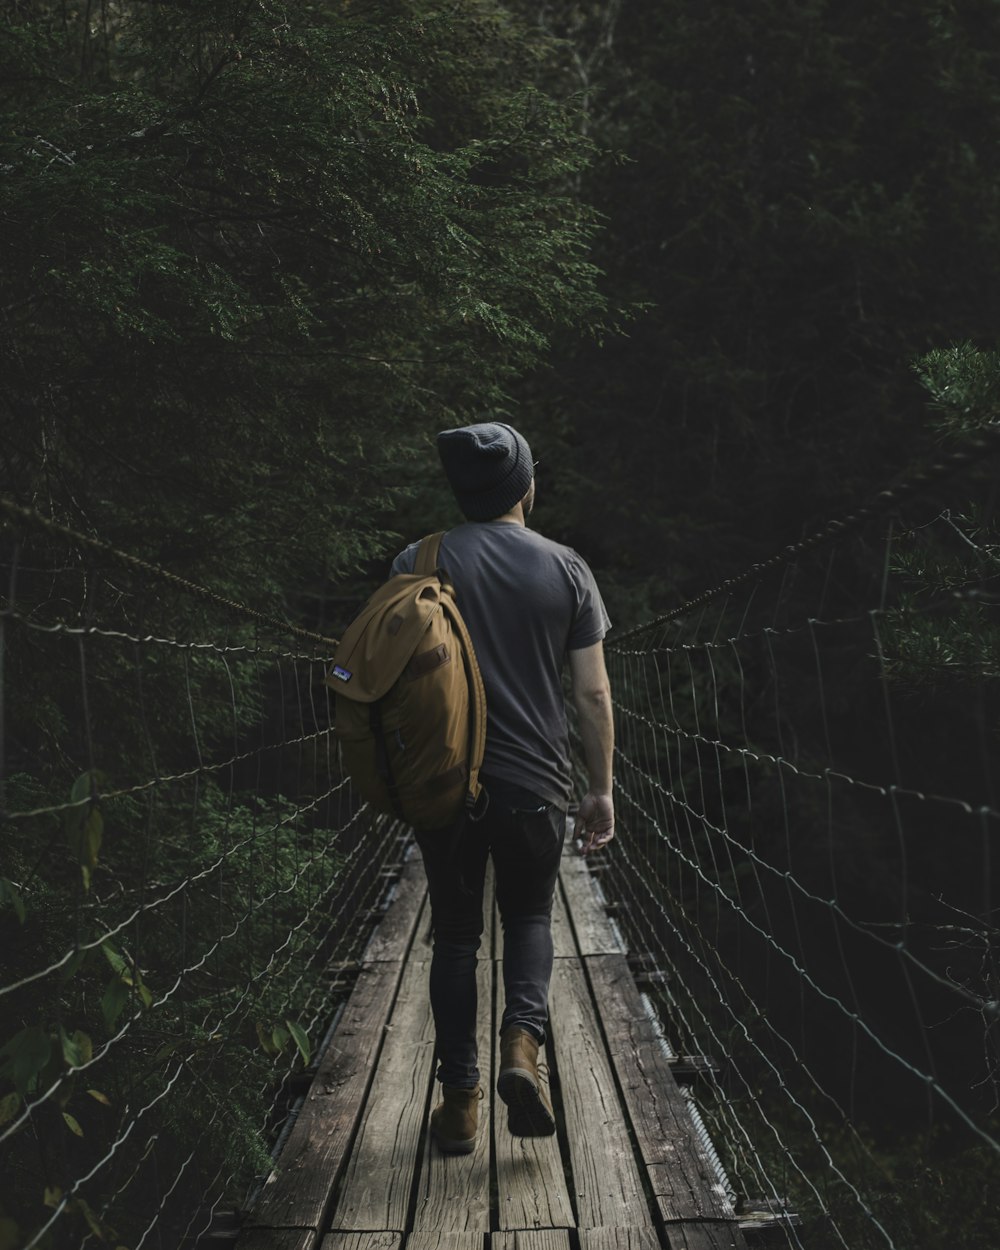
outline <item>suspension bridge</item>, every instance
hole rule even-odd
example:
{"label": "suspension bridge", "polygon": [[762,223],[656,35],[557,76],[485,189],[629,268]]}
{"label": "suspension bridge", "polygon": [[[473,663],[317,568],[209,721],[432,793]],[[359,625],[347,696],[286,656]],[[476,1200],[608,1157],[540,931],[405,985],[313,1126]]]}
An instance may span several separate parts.
{"label": "suspension bridge", "polygon": [[[979,447],[914,478],[702,596],[607,642],[617,721],[617,841],[592,865],[566,854],[557,901],[550,1062],[559,1129],[554,1139],[515,1140],[488,1096],[474,1156],[443,1159],[426,1138],[434,1049],[424,982],[429,951],[422,874],[407,830],[360,807],[338,771],[322,680],[331,651],[325,635],[276,618],[5,500],[7,585],[0,611],[0,754],[4,837],[0,884],[0,1247],[143,1246],[297,1250],[443,1246],[535,1250],[568,1248],[921,1247],[943,1244],[959,1216],[972,1220],[963,1245],[996,1244],[990,1194],[1000,1175],[995,877],[999,547],[970,498],[987,492]],[[480,954],[481,1053],[491,1057],[503,934],[491,923]]]}

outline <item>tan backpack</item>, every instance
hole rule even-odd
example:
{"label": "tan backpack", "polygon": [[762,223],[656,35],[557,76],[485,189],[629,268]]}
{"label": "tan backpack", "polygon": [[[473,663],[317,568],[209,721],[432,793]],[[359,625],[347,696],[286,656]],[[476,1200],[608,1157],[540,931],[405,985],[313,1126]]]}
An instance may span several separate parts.
{"label": "tan backpack", "polygon": [[397,574],[380,587],[349,626],[337,648],[326,682],[336,693],[335,731],[341,745],[343,764],[358,793],[377,810],[395,816],[422,830],[452,826],[474,808],[481,791],[479,775],[485,745],[486,709],[484,686],[469,634],[456,604],[452,587],[436,568],[442,532],[423,539],[418,550],[414,574]]}

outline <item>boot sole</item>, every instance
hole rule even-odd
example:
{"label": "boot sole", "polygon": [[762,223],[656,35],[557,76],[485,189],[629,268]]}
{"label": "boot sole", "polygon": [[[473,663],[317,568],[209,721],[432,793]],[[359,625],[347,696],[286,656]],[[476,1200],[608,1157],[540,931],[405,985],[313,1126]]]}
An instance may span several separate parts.
{"label": "boot sole", "polygon": [[554,1116],[542,1100],[538,1085],[529,1072],[521,1069],[508,1069],[499,1076],[497,1083],[497,1093],[508,1108],[508,1127],[513,1136],[531,1137],[552,1135],[556,1129]]}
{"label": "boot sole", "polygon": [[468,1154],[474,1151],[476,1143],[476,1138],[468,1139],[451,1139],[445,1138],[432,1131],[433,1138],[439,1150],[449,1154]]}

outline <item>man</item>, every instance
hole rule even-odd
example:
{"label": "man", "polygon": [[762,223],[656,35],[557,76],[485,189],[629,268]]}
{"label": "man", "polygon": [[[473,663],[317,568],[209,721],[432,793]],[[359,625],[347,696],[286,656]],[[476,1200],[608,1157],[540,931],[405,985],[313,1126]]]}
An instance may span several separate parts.
{"label": "man", "polygon": [[[489,803],[480,819],[467,822],[457,854],[448,830],[418,833],[429,885],[434,936],[430,987],[443,1099],[431,1116],[431,1130],[440,1149],[461,1154],[474,1150],[480,1093],[476,1043],[476,956],[483,928],[483,888],[487,857],[492,856],[504,937],[503,969],[506,1003],[501,1024],[501,1055],[497,1091],[508,1107],[511,1133],[527,1136],[552,1134],[556,1125],[536,1056],[546,1037],[548,991],[553,959],[551,912],[571,790],[569,751],[561,671],[567,656],[590,785],[580,805],[575,831],[585,854],[609,842],[615,833],[612,788],[613,732],[610,693],[601,642],[610,623],[590,569],[576,553],[526,528],[534,499],[534,467],[527,441],[509,425],[491,422],[441,432],[436,440],[444,470],[467,521],[444,536],[439,557],[473,641],[486,690],[488,731],[481,776]],[[412,572],[418,543],[396,557],[392,573]]]}

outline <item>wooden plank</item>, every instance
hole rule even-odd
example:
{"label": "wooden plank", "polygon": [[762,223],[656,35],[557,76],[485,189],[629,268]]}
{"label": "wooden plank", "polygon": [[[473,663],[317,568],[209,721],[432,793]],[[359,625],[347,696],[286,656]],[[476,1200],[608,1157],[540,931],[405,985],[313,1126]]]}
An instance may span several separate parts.
{"label": "wooden plank", "polygon": [[580,1250],[660,1250],[660,1241],[655,1231],[651,1225],[639,1227],[621,1227],[580,1230]]}
{"label": "wooden plank", "polygon": [[667,1225],[665,1229],[666,1241],[669,1250],[744,1250],[746,1243],[737,1225],[730,1223],[716,1223],[704,1222]]}
{"label": "wooden plank", "polygon": [[492,858],[487,863],[484,887],[484,931],[478,954],[478,959],[493,961],[496,956],[496,944],[502,941],[495,896],[495,873]]}
{"label": "wooden plank", "polygon": [[[575,1221],[557,1136],[529,1138],[511,1136],[507,1124],[507,1108],[493,1090],[494,1107],[493,1118],[498,1199],[498,1225],[501,1230],[532,1230],[573,1227]],[[505,999],[498,965],[496,992],[496,1020],[501,1020]],[[545,1062],[546,1050],[543,1046],[539,1058]]]}
{"label": "wooden plank", "polygon": [[483,1250],[488,1234],[481,1232],[447,1232],[437,1233],[425,1230],[413,1232],[406,1240],[406,1250]]}
{"label": "wooden plank", "polygon": [[552,1029],[573,1174],[579,1227],[583,1229],[644,1227],[651,1223],[641,1177],[632,1154],[625,1121],[580,964],[566,959],[555,962],[550,994]]}
{"label": "wooden plank", "polygon": [[570,1250],[569,1233],[564,1229],[539,1229],[537,1230],[503,1231],[493,1233],[490,1240],[490,1250]]}
{"label": "wooden plank", "polygon": [[428,904],[421,913],[411,950],[411,957],[427,961],[431,960],[433,947],[432,932],[432,921],[431,908],[428,900]]}
{"label": "wooden plank", "polygon": [[572,929],[561,889],[557,886],[554,897],[552,917],[552,929],[554,952],[555,958],[579,958],[579,952]]}
{"label": "wooden plank", "polygon": [[560,872],[560,882],[578,948],[581,955],[625,953],[625,948],[616,930],[611,924],[595,891],[594,882],[587,867],[586,860],[572,848],[563,853]]}
{"label": "wooden plank", "polygon": [[624,956],[592,956],[585,960],[598,1012],[604,1023],[611,1060],[618,1077],[641,1158],[647,1170],[663,1221],[735,1220],[735,1216],[716,1171],[699,1140],[687,1104],[668,1065],[661,1042],[636,987]]}
{"label": "wooden plank", "polygon": [[425,961],[411,958],[407,963],[375,1077],[368,1098],[364,1118],[348,1164],[331,1223],[332,1230],[376,1230],[405,1231],[420,1139],[424,1129],[431,1075],[434,1037],[428,990],[428,967]]}
{"label": "wooden plank", "polygon": [[[471,1155],[447,1155],[437,1149],[427,1128],[413,1227],[415,1231],[438,1237],[443,1234],[475,1232],[478,1236],[477,1247],[482,1245],[482,1235],[490,1228],[490,1118],[492,1078],[493,961],[480,961],[477,965],[478,1014],[477,1019],[477,1039],[481,1080],[485,1095],[479,1105],[480,1115],[476,1148]],[[431,1103],[437,1104],[440,1087],[436,1083]]]}
{"label": "wooden plank", "polygon": [[383,1232],[334,1232],[327,1235],[322,1241],[320,1250],[401,1250],[403,1238],[401,1233],[381,1231]]}
{"label": "wooden plank", "polygon": [[357,1126],[383,1039],[385,1026],[402,974],[402,963],[379,963],[361,972],[287,1141],[248,1221],[248,1227],[320,1229],[333,1187],[344,1166],[349,1146]]}
{"label": "wooden plank", "polygon": [[236,1244],[240,1250],[311,1250],[316,1234],[312,1229],[276,1228],[245,1228],[238,1236]]}
{"label": "wooden plank", "polygon": [[426,879],[418,849],[414,846],[408,859],[404,862],[394,897],[387,912],[376,928],[362,956],[362,963],[404,960],[409,951],[426,897]]}

